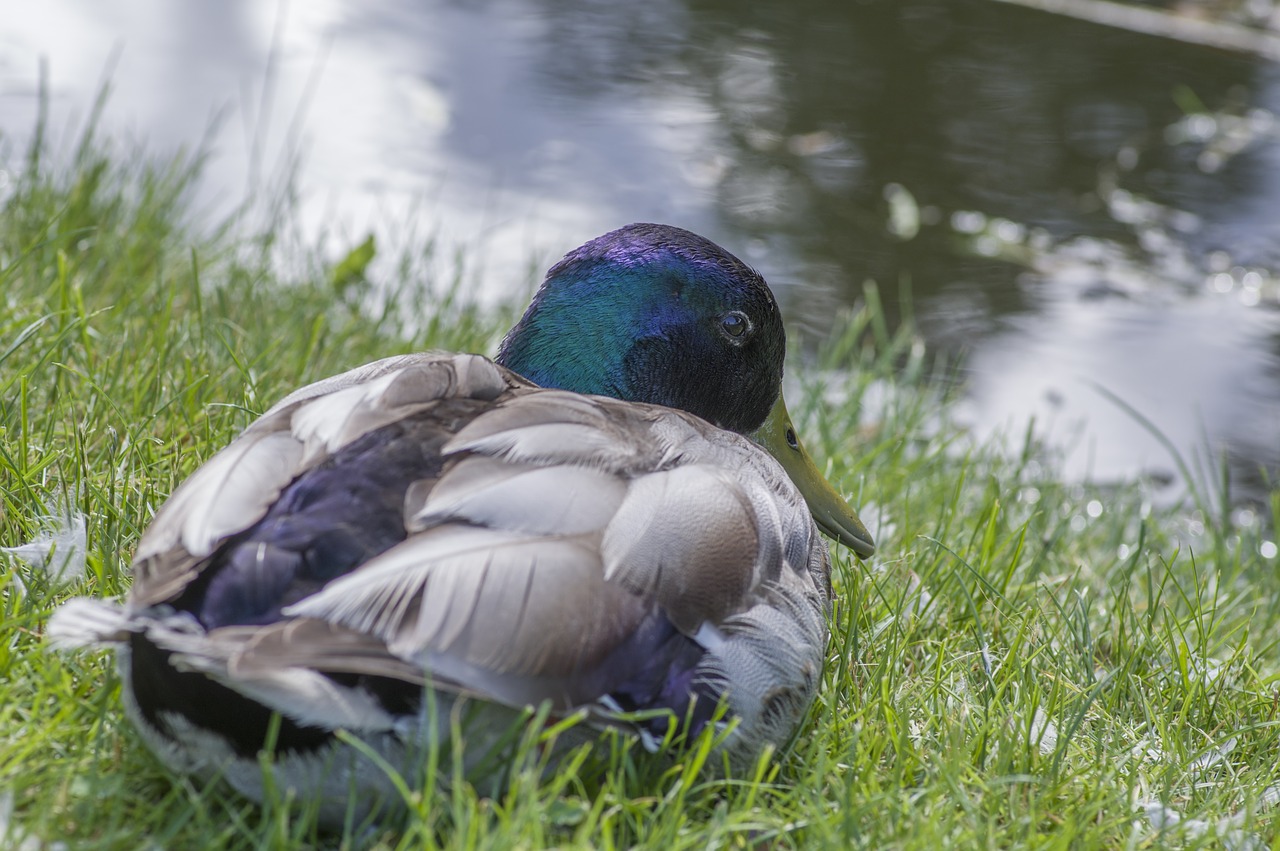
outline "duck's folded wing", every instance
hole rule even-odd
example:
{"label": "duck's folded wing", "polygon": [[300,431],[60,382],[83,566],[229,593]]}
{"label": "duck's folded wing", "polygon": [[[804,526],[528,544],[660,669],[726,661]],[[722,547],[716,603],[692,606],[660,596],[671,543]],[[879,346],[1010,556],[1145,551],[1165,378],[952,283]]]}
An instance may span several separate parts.
{"label": "duck's folded wing", "polygon": [[[648,665],[661,644],[670,652],[672,631],[707,646],[724,644],[724,634],[755,629],[749,611],[802,599],[808,621],[820,621],[826,591],[817,578],[826,565],[812,563],[816,533],[797,496],[786,493],[801,509],[780,511],[777,489],[789,487],[769,459],[745,441],[694,424],[677,413],[573,396],[558,415],[555,393],[539,392],[510,399],[477,419],[450,442],[453,464],[434,487],[409,499],[408,539],[286,610],[288,616],[321,620],[379,638],[392,653],[455,685],[516,705],[547,699],[566,707],[594,700]],[[806,641],[822,629],[809,623]]]}
{"label": "duck's folded wing", "polygon": [[134,611],[173,599],[198,576],[219,544],[259,521],[291,481],[359,437],[447,398],[494,399],[511,386],[512,374],[475,355],[417,354],[378,361],[296,391],[247,428],[245,432],[187,479],[163,506],[139,544],[134,561],[134,581],[128,601]]}
{"label": "duck's folded wing", "polygon": [[[718,701],[732,683],[734,712],[759,729],[780,715],[767,708],[784,700],[791,707],[772,742],[785,735],[813,692],[825,639],[826,553],[802,500],[778,465],[751,442],[669,409],[534,388],[488,361],[464,356],[423,356],[380,363],[295,394],[272,409],[179,489],[140,544],[126,620],[185,669],[198,671],[304,724],[390,723],[376,694],[379,681],[435,685],[517,706],[549,701],[558,709],[589,705],[685,712],[699,694]],[[377,433],[409,423],[428,424],[434,458],[427,478],[404,478],[392,498],[404,535],[310,589],[262,607],[222,605],[223,585],[257,591],[278,515],[288,521],[300,482],[342,487],[333,473],[307,472],[330,459],[354,463],[352,451],[369,444],[368,464],[387,466],[395,459],[378,455]]]}

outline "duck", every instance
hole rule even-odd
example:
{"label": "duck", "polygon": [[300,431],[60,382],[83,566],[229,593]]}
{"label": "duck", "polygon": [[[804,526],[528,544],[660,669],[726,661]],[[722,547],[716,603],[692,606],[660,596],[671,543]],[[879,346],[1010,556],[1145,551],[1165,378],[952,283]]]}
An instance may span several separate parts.
{"label": "duck", "polygon": [[73,598],[52,616],[47,633],[57,648],[114,647],[125,712],[150,750],[173,771],[203,779],[221,778],[259,802],[269,794],[259,755],[272,754],[275,787],[340,817],[356,789],[361,802],[394,799],[399,792],[386,766],[411,777],[431,744],[464,742],[466,770],[501,757],[512,720],[581,718],[584,731],[621,730],[653,751],[713,726],[724,766],[741,768],[791,742],[814,700],[825,658],[832,596],[830,555],[823,532],[865,560],[875,545],[857,513],[825,478],[798,439],[781,393],[786,337],[778,304],[762,275],[710,240],[676,226],[637,222],[590,240],[550,268],[523,316],[504,338],[496,356],[426,352],[385,358],[303,387],[278,401],[174,490],[137,543],[126,599]]}

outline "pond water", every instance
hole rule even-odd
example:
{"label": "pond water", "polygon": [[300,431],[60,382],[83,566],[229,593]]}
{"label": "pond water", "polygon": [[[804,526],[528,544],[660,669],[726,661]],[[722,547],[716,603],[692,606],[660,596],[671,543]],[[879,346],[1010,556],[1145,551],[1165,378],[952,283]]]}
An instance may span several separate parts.
{"label": "pond water", "polygon": [[874,279],[895,318],[906,294],[927,343],[961,360],[966,397],[959,414],[979,436],[1002,430],[1019,439],[1029,421],[1065,454],[1070,475],[1104,481],[1143,475],[1177,490],[1174,458],[1125,405],[1154,424],[1180,453],[1228,460],[1235,499],[1259,498],[1280,467],[1280,68],[1264,60],[1150,37],[984,0],[778,0],[745,4],[723,0],[486,0],[428,3],[394,0],[264,3],[247,0],[44,0],[8,17],[0,36],[0,129],[14,165],[38,114],[40,62],[46,62],[53,140],[69,148],[107,75],[112,95],[102,123],[107,137],[137,139],[154,154],[197,146],[220,115],[210,146],[214,157],[198,201],[211,214],[231,207],[302,151],[297,179],[304,228],[328,234],[337,251],[409,217],[475,258],[469,279],[486,298],[527,292],[532,272],[591,236],[632,220],[668,221],[706,234],[763,270],[782,299],[794,329],[820,334]]}

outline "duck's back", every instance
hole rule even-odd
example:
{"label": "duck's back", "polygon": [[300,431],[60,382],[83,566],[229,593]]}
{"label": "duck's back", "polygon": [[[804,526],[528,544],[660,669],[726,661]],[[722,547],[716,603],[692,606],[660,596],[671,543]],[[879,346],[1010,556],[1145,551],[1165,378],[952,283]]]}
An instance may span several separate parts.
{"label": "duck's back", "polygon": [[554,713],[584,707],[602,722],[639,710],[671,710],[633,724],[642,736],[660,738],[674,719],[694,730],[710,721],[722,700],[739,725],[725,747],[737,763],[790,737],[813,697],[826,640],[828,555],[804,503],[777,463],[749,441],[674,410],[535,387],[482,357],[426,354],[389,359],[305,388],[274,407],[176,490],[138,546],[133,587],[123,612],[87,602],[64,611],[61,632],[82,641],[127,641],[123,664],[131,708],[151,746],[176,768],[208,773],[228,759],[252,761],[280,712],[277,747],[301,759],[331,751],[336,727],[395,743],[421,735],[429,692],[519,707],[548,703]]}

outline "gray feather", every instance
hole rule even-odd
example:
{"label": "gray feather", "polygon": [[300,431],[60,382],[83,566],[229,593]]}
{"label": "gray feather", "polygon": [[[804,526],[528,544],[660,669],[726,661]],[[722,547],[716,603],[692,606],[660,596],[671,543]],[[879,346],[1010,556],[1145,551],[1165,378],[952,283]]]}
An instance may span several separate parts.
{"label": "gray feather", "polygon": [[568,466],[541,467],[500,461],[482,456],[473,456],[463,460],[441,478],[419,510],[408,519],[409,530],[425,529],[449,520],[463,520],[473,525],[530,533],[568,535],[600,530],[613,518],[628,488],[620,477],[591,468]]}
{"label": "gray feather", "polygon": [[638,594],[652,595],[682,631],[692,635],[704,621],[716,623],[743,607],[757,575],[759,520],[733,478],[724,470],[693,464],[634,479],[626,498],[606,530],[601,545],[606,579],[614,580]]}

